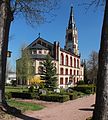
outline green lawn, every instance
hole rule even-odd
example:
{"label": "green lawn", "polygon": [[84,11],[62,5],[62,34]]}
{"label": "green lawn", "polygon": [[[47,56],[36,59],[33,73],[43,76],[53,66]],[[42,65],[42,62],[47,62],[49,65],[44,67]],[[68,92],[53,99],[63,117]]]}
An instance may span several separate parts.
{"label": "green lawn", "polygon": [[22,102],[17,101],[13,100],[9,99],[11,100],[7,100],[8,105],[11,105],[9,106],[14,107],[21,110],[23,112],[28,110],[37,111],[35,110],[40,110],[44,108],[44,106],[38,105],[34,103]]}

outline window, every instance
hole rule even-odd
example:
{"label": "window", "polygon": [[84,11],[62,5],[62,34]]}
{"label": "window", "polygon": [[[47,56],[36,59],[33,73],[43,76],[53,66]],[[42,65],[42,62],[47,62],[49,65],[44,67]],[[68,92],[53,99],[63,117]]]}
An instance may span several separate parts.
{"label": "window", "polygon": [[74,57],[74,67],[76,67],[76,59]]}
{"label": "window", "polygon": [[76,70],[74,70],[74,75],[76,75]]}
{"label": "window", "polygon": [[42,44],[41,43],[40,39],[39,41],[37,41],[38,44]]}
{"label": "window", "polygon": [[72,75],[72,69],[70,69],[70,75]]}
{"label": "window", "polygon": [[77,66],[79,69],[79,60],[77,60]]}
{"label": "window", "polygon": [[62,52],[61,55],[61,65],[64,65],[64,56]]}
{"label": "window", "polygon": [[31,53],[33,54],[37,54],[37,51],[35,50]]}
{"label": "window", "polygon": [[38,72],[39,74],[43,74],[43,67],[41,66],[38,67]]}
{"label": "window", "polygon": [[47,53],[45,49],[44,52],[45,55]]}
{"label": "window", "polygon": [[77,69],[77,75],[79,75],[79,71]]}
{"label": "window", "polygon": [[36,44],[35,42],[32,46],[32,47],[36,46]]}
{"label": "window", "polygon": [[46,43],[42,42],[42,46],[46,47]]}
{"label": "window", "polygon": [[70,57],[70,66],[72,66],[72,57]]}
{"label": "window", "polygon": [[75,83],[75,77],[74,79],[74,85]]}
{"label": "window", "polygon": [[66,75],[68,75],[68,69],[66,69],[65,72]]}
{"label": "window", "polygon": [[60,78],[60,84],[63,84],[63,78]]}
{"label": "window", "polygon": [[65,65],[69,66],[68,65],[68,55],[66,55],[66,61]]}
{"label": "window", "polygon": [[39,50],[39,54],[42,54],[42,52],[43,51]]}
{"label": "window", "polygon": [[65,78],[65,86],[68,82],[68,78]]}
{"label": "window", "polygon": [[64,72],[63,68],[60,68],[60,74],[63,75],[64,73]]}

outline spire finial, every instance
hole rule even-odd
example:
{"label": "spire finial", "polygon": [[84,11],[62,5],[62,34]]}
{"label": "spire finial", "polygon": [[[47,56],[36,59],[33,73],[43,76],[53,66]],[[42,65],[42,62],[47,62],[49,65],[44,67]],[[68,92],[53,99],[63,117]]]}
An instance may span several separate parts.
{"label": "spire finial", "polygon": [[40,37],[40,33],[38,33],[39,39]]}

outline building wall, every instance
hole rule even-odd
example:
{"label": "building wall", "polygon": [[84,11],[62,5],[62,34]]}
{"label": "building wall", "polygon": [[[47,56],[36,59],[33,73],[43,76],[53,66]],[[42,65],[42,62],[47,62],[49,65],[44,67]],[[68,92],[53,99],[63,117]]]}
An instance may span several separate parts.
{"label": "building wall", "polygon": [[76,56],[74,56],[70,54],[63,51],[59,51],[59,71],[58,69],[59,73],[58,75],[59,81],[59,87],[61,87],[65,88],[70,81],[71,85],[75,85],[79,80],[83,80],[83,75],[84,75],[83,71],[83,67],[81,65],[80,58]]}
{"label": "building wall", "polygon": [[[75,85],[79,80],[83,80],[83,76],[84,74],[83,69],[85,69],[81,66],[80,57],[72,55],[66,52],[60,50],[60,48],[58,48],[59,54],[57,55],[59,55],[58,59],[59,57],[58,61],[56,60],[54,60],[52,61],[56,67],[57,73],[58,82],[58,86],[59,88],[61,87],[66,88],[67,86],[67,84],[71,83],[71,85]],[[40,75],[39,71],[39,67],[43,66],[40,64],[44,61],[42,60],[36,60],[34,61],[35,69],[35,75],[39,76]]]}

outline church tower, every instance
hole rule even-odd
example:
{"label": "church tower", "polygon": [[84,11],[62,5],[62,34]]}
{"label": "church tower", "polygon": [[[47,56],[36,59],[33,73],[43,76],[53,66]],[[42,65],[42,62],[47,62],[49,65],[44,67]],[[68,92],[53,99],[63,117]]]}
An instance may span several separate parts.
{"label": "church tower", "polygon": [[70,14],[70,16],[67,29],[66,30],[66,35],[65,39],[66,39],[65,45],[65,49],[70,52],[74,54],[79,56],[78,42],[78,34],[77,29],[74,18],[73,7],[71,7]]}

